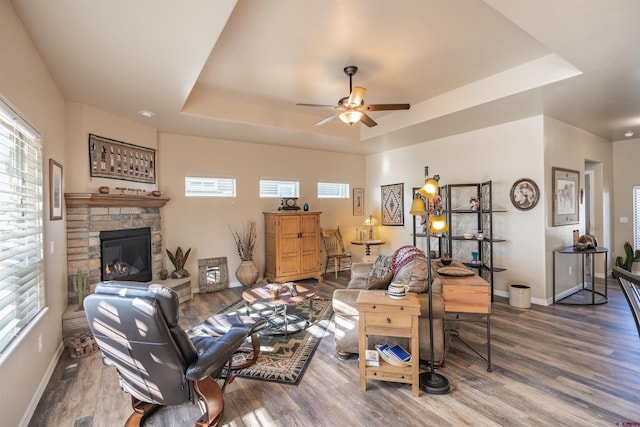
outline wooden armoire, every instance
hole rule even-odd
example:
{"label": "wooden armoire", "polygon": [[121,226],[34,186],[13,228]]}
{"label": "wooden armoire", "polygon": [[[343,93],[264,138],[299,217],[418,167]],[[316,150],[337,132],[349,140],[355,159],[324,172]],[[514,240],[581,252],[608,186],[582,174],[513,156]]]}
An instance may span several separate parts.
{"label": "wooden armoire", "polygon": [[320,212],[290,211],[279,211],[277,212],[264,212],[265,226],[265,276],[268,281],[280,283],[310,278],[315,278],[319,281],[322,281],[320,254]]}

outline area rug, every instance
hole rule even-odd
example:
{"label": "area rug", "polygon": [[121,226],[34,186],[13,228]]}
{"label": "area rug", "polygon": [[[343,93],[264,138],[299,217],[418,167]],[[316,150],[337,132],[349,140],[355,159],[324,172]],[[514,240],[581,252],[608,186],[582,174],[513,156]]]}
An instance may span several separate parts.
{"label": "area rug", "polygon": [[[237,377],[295,385],[300,382],[308,365],[320,342],[329,327],[333,312],[330,300],[316,297],[313,301],[313,320],[306,329],[288,334],[286,339],[283,335],[274,335],[267,332],[258,334],[261,348],[260,356],[255,364],[249,367],[234,371]],[[287,315],[301,316],[305,319],[309,319],[309,304],[305,302],[300,304],[292,304],[287,307]],[[243,300],[239,300],[221,311],[220,313],[246,315],[246,307]],[[264,314],[272,308],[257,304],[252,307],[251,315]]]}

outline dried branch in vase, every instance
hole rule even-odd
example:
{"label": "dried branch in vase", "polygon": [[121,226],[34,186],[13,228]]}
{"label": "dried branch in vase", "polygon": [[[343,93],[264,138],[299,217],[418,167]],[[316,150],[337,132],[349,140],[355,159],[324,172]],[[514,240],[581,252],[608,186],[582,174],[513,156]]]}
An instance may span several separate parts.
{"label": "dried branch in vase", "polygon": [[240,233],[233,230],[231,226],[229,227],[234,238],[239,256],[242,261],[252,261],[255,253],[256,248],[259,242],[257,231],[256,222],[252,220],[248,220]]}

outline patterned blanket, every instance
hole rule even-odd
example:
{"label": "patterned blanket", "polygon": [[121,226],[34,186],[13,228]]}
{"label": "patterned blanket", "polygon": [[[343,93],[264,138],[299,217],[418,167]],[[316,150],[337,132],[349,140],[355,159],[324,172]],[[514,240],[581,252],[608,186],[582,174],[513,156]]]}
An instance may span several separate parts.
{"label": "patterned blanket", "polygon": [[395,251],[392,257],[391,270],[395,271],[400,268],[408,262],[416,258],[422,258],[426,260],[426,256],[424,252],[414,246],[407,245],[401,247]]}

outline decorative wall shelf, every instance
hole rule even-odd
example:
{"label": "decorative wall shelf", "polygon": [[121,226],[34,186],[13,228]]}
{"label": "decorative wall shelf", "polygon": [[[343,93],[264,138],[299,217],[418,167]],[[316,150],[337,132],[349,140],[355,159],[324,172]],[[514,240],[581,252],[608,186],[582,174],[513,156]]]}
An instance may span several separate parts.
{"label": "decorative wall shelf", "polygon": [[82,206],[97,207],[162,207],[171,199],[167,197],[156,197],[149,195],[106,194],[96,193],[65,193],[65,201],[67,207],[78,207]]}

